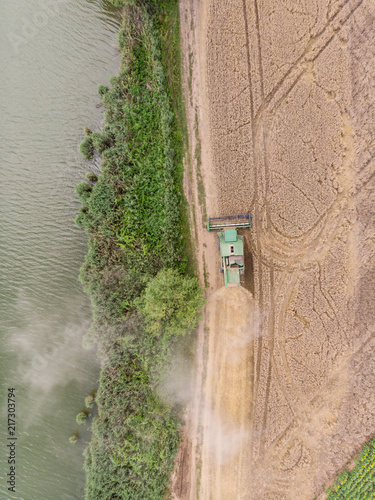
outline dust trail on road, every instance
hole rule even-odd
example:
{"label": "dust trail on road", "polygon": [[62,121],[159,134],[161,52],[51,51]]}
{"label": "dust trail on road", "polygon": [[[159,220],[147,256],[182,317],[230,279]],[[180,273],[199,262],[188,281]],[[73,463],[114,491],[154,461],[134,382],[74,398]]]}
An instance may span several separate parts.
{"label": "dust trail on road", "polygon": [[208,340],[207,368],[204,391],[202,426],[202,470],[200,483],[199,498],[221,500],[232,498],[233,492],[236,491],[236,498],[248,498],[249,479],[250,449],[249,443],[251,436],[250,416],[252,387],[253,353],[253,341],[260,333],[260,328],[257,311],[251,294],[243,288],[222,288],[211,296],[206,307],[206,327],[209,331]]}

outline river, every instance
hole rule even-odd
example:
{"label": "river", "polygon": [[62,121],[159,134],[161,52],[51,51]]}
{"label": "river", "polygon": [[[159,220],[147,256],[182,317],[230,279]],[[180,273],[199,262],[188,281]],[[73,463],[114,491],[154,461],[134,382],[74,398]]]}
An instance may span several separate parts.
{"label": "river", "polygon": [[[1,460],[0,497],[27,500],[82,499],[84,490],[83,451],[90,437],[89,426],[78,426],[74,418],[84,405],[84,397],[97,387],[99,368],[95,351],[82,348],[82,337],[88,327],[91,315],[89,303],[78,280],[78,273],[87,249],[87,238],[73,223],[80,204],[73,188],[92,166],[79,155],[79,143],[84,137],[84,124],[97,131],[103,121],[103,108],[95,107],[100,101],[96,90],[99,84],[107,84],[110,76],[118,72],[120,57],[116,44],[121,14],[106,1],[96,0],[2,0],[0,10],[0,112],[1,175],[0,190],[0,260],[1,424]],[[16,388],[16,493],[9,492],[5,477],[10,470],[7,458],[11,448],[7,425],[7,387]],[[78,443],[73,445],[67,440],[77,428],[81,433]]]}

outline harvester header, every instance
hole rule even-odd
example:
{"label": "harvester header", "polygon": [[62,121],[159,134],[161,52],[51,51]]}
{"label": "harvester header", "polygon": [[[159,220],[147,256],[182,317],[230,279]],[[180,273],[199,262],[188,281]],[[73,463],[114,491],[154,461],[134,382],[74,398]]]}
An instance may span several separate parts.
{"label": "harvester header", "polygon": [[232,216],[220,217],[209,217],[207,224],[207,231],[216,230],[221,230],[221,229],[234,227],[239,228],[251,228],[251,216],[248,212],[248,214],[236,215]]}

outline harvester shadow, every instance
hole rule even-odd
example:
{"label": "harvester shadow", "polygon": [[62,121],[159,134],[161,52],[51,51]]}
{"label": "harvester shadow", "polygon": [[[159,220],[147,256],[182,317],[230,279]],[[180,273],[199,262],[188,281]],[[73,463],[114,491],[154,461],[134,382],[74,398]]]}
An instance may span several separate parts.
{"label": "harvester shadow", "polygon": [[243,284],[244,288],[246,288],[254,297],[254,267],[253,256],[250,249],[250,234],[246,231],[241,232],[244,236],[244,254],[245,270],[245,274]]}

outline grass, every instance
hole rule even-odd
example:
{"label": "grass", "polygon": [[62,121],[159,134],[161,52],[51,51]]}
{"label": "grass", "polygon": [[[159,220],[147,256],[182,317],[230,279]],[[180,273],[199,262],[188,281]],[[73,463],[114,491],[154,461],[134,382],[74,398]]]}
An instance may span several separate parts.
{"label": "grass", "polygon": [[[158,2],[159,8],[159,12],[157,18],[157,26],[162,38],[161,51],[161,59],[168,78],[168,91],[174,109],[176,120],[176,129],[179,135],[178,139],[181,155],[181,157],[185,157],[185,165],[188,170],[189,177],[191,174],[191,169],[188,148],[189,141],[187,128],[186,109],[182,83],[182,68],[180,44],[179,6],[177,1],[173,0],[161,0]],[[184,243],[184,253],[189,271],[193,274],[197,274],[198,266],[190,230],[190,226],[189,205],[185,197],[183,190],[183,179],[181,176],[180,183],[180,187],[182,203],[181,218],[180,224]]]}
{"label": "grass", "polygon": [[196,447],[196,476],[197,474],[196,480],[196,484],[197,500],[199,500],[199,494],[201,481],[202,469],[202,461],[201,452],[199,448],[199,444]]}
{"label": "grass", "polygon": [[[180,335],[191,330],[195,323],[201,302],[198,298],[199,290],[194,284],[192,257],[184,239],[189,236],[187,210],[183,195],[183,157],[187,142],[186,122],[181,89],[178,0],[168,0],[143,2],[136,0],[113,0],[114,4],[123,6],[123,25],[118,38],[122,61],[120,73],[110,79],[110,86],[100,85],[99,90],[105,109],[106,124],[99,133],[88,130],[81,151],[89,159],[96,152],[102,155],[101,174],[78,185],[76,189],[83,205],[76,219],[77,225],[86,231],[89,241],[88,252],[79,277],[92,302],[93,321],[86,338],[97,345],[102,364],[98,390],[96,395],[97,413],[92,422],[92,439],[85,453],[86,500],[103,499],[156,500],[166,497],[174,458],[180,438],[180,425],[176,405],[164,402],[159,395],[159,387],[171,364],[174,352],[186,349],[186,342]],[[152,302],[155,289],[158,294],[166,292],[173,281],[173,293],[168,295],[171,313],[163,309],[161,317],[156,309],[163,301]],[[190,308],[177,306],[172,299],[186,296],[194,298]],[[157,279],[165,273],[162,288]]]}
{"label": "grass", "polygon": [[205,288],[209,288],[209,274],[207,270],[206,263],[204,256],[203,257],[203,264],[204,280],[204,284]]}
{"label": "grass", "polygon": [[193,52],[189,52],[189,68],[188,83],[188,87],[191,105],[192,107],[192,85],[193,67],[193,63],[194,57]]}
{"label": "grass", "polygon": [[196,204],[192,203],[191,210],[192,210],[193,224],[194,229],[195,241],[198,241],[198,236],[197,227],[195,211],[195,205]]}
{"label": "grass", "polygon": [[202,221],[204,227],[207,221],[206,198],[204,185],[201,170],[201,144],[199,136],[198,115],[198,111],[196,107],[195,114],[195,126],[194,124],[196,143],[195,151],[196,169],[197,182],[198,196],[198,202],[201,208],[202,212]]}

